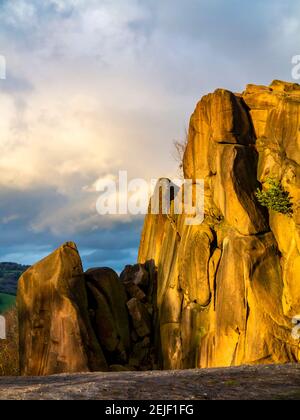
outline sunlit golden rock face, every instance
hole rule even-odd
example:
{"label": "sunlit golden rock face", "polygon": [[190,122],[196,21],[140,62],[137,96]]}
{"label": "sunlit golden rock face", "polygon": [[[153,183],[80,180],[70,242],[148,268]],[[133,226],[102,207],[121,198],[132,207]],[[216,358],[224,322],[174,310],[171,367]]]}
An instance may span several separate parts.
{"label": "sunlit golden rock face", "polygon": [[[202,98],[191,118],[188,143],[183,162],[185,179],[205,179],[205,222],[200,226],[186,226],[184,215],[147,215],[139,252],[139,263],[154,261],[158,271],[158,315],[157,328],[160,332],[163,367],[167,369],[228,366],[251,364],[296,362],[300,360],[300,341],[292,337],[292,318],[300,314],[300,85],[275,81],[269,87],[249,85],[243,94],[234,94],[225,90],[219,90]],[[260,183],[265,184],[268,178],[277,178],[291,195],[294,213],[292,217],[270,211],[260,206],[255,195]]]}
{"label": "sunlit golden rock face", "polygon": [[21,374],[29,376],[40,376],[61,373],[69,373],[107,370],[107,364],[90,322],[88,311],[88,303],[84,275],[80,258],[75,243],[66,243],[52,254],[25,272],[19,281],[17,302],[19,317],[20,343],[20,360]]}

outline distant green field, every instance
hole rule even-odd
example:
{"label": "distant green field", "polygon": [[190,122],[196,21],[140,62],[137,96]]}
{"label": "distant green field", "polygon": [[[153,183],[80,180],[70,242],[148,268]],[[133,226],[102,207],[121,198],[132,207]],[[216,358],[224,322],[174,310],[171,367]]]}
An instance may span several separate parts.
{"label": "distant green field", "polygon": [[4,294],[0,293],[0,314],[2,314],[12,307],[15,303],[16,299],[15,296]]}
{"label": "distant green field", "polygon": [[22,273],[30,267],[14,263],[0,263],[0,293],[11,295],[16,295],[17,290],[17,286],[18,280]]}

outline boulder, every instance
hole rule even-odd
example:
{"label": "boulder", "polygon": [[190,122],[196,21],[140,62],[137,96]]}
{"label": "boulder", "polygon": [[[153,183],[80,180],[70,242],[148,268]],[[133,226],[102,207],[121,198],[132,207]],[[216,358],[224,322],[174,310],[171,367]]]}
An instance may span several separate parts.
{"label": "boulder", "polygon": [[75,244],[70,242],[63,245],[48,257],[33,266],[24,273],[19,280],[17,302],[19,319],[20,339],[20,366],[22,375],[35,376],[51,375],[55,374],[94,371],[106,371],[108,367],[101,348],[97,340],[91,325],[88,312],[88,303],[84,277],[81,260]]}
{"label": "boulder", "polygon": [[124,271],[121,273],[120,278],[122,282],[126,285],[127,284],[133,284],[136,286],[140,287],[143,291],[147,291],[147,290],[149,286],[149,274],[144,265],[140,264],[138,264],[133,266],[129,265],[125,267]]}
{"label": "boulder", "polygon": [[139,301],[135,298],[132,298],[127,304],[127,305],[134,328],[138,336],[142,338],[150,335],[151,331],[151,319],[148,311],[145,305],[144,305]]}
{"label": "boulder", "polygon": [[89,269],[85,274],[87,285],[89,289],[89,305],[90,309],[93,314],[93,323],[97,337],[103,349],[108,360],[114,364],[122,363],[126,363],[130,347],[130,336],[128,312],[126,305],[127,299],[125,289],[118,276],[114,271],[108,268]]}

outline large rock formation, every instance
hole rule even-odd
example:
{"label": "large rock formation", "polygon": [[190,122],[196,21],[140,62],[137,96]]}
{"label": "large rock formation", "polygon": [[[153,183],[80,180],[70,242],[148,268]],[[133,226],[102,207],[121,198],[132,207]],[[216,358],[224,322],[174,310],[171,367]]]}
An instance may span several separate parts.
{"label": "large rock formation", "polygon": [[[35,375],[94,370],[124,371],[128,370],[204,368],[248,364],[263,364],[296,362],[300,361],[300,342],[294,333],[292,319],[300,313],[300,86],[277,81],[268,87],[250,85],[243,94],[235,94],[225,90],[219,90],[201,99],[191,119],[188,142],[183,161],[184,176],[194,182],[203,178],[205,186],[204,223],[190,224],[191,214],[175,214],[175,204],[181,192],[173,187],[168,192],[172,200],[168,215],[162,212],[163,205],[158,203],[159,214],[149,214],[146,218],[139,253],[139,265],[126,267],[120,277],[111,269],[93,269],[84,274],[75,244],[68,243],[26,272],[19,281],[18,302],[20,329],[21,370],[23,374]],[[276,179],[292,199],[293,215],[277,213],[259,205],[256,192],[259,187],[265,188],[271,178]],[[158,197],[165,198],[164,192]]]}
{"label": "large rock formation", "polygon": [[67,373],[107,370],[107,364],[90,323],[88,312],[88,303],[84,275],[80,258],[75,243],[66,243],[47,258],[38,263],[24,273],[19,281],[17,302],[19,317],[20,345],[20,366],[22,375],[35,376],[69,372]]}
{"label": "large rock formation", "polygon": [[33,376],[41,376],[54,374],[96,371],[108,371],[150,370],[156,367],[156,360],[154,348],[154,294],[155,272],[149,264],[126,267],[120,278],[113,270],[106,268],[91,269],[84,274],[80,257],[74,243],[66,243],[52,254],[26,271],[20,279],[17,299],[20,333],[20,370],[22,375]]}
{"label": "large rock formation", "polygon": [[[191,118],[188,142],[183,163],[185,179],[205,179],[205,219],[203,224],[198,226],[186,225],[186,215],[155,215],[149,214],[146,218],[139,254],[139,263],[153,261],[158,271],[158,287],[157,296],[158,316],[157,327],[160,331],[163,368],[170,369],[225,366],[248,364],[297,362],[300,358],[300,342],[292,337],[292,318],[300,313],[300,86],[277,81],[268,87],[250,85],[243,94],[234,94],[225,90],[219,90],[202,98]],[[268,211],[259,205],[255,193],[260,183],[265,184],[269,178],[276,178],[291,195],[293,204],[293,217]]]}

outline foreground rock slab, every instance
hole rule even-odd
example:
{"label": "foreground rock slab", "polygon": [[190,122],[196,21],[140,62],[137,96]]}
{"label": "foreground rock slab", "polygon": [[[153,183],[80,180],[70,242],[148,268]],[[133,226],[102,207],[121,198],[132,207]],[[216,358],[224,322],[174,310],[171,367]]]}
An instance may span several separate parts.
{"label": "foreground rock slab", "polygon": [[138,373],[134,372],[118,373],[96,373],[54,376],[39,378],[0,378],[0,400],[115,400],[234,400],[300,400],[300,365],[295,365],[273,366],[241,367],[236,368],[178,371],[160,371]]}

